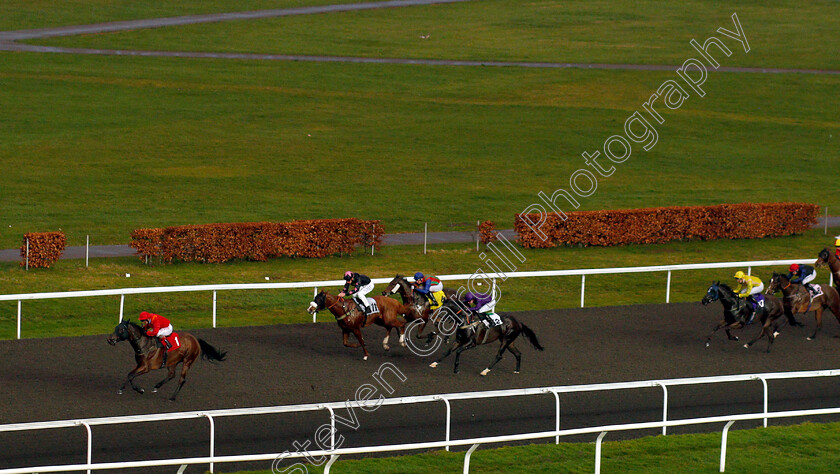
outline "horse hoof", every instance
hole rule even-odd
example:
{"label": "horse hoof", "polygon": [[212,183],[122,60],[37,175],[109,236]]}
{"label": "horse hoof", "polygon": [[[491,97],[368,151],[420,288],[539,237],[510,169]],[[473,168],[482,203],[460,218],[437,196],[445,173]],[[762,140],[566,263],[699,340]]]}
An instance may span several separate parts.
{"label": "horse hoof", "polygon": [[384,350],[386,351],[390,351],[390,346],[383,346]]}
{"label": "horse hoof", "polygon": [[778,337],[781,334],[778,331],[776,332],[774,332],[773,335],[774,338]]}
{"label": "horse hoof", "polygon": [[363,359],[364,361],[368,360],[368,356],[364,356]]}
{"label": "horse hoof", "polygon": [[806,337],[806,340],[810,341],[814,339],[813,338],[809,336],[810,337]]}
{"label": "horse hoof", "polygon": [[118,393],[118,395],[123,395],[124,391],[123,393],[123,390],[119,390]]}
{"label": "horse hoof", "polygon": [[438,366],[438,362],[434,362],[430,364],[429,367],[434,368],[436,368]]}
{"label": "horse hoof", "polygon": [[710,347],[710,342],[706,342],[705,345],[705,347]]}
{"label": "horse hoof", "polygon": [[139,392],[137,393],[144,394],[145,392],[145,390],[144,389],[140,389],[136,391]]}
{"label": "horse hoof", "polygon": [[482,376],[486,376],[490,371],[490,369],[484,369],[484,370],[480,372],[481,377]]}
{"label": "horse hoof", "polygon": [[744,345],[743,347],[748,349],[750,347],[749,344],[744,344]]}
{"label": "horse hoof", "polygon": [[158,391],[157,387],[156,389],[155,387],[152,391],[152,393],[157,393]]}
{"label": "horse hoof", "polygon": [[733,340],[738,341],[739,341],[739,338],[737,336],[733,336]]}

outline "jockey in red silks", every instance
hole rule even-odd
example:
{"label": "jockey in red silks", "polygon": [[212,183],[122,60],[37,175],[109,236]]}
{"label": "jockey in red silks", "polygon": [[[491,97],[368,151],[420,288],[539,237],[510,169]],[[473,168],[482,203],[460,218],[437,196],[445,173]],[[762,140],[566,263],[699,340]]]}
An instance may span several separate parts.
{"label": "jockey in red silks", "polygon": [[168,319],[157,314],[144,311],[140,313],[139,319],[143,324],[143,328],[148,336],[157,337],[161,343],[164,349],[163,359],[161,367],[165,367],[168,352],[171,347],[170,343],[165,339],[173,333],[173,327]]}

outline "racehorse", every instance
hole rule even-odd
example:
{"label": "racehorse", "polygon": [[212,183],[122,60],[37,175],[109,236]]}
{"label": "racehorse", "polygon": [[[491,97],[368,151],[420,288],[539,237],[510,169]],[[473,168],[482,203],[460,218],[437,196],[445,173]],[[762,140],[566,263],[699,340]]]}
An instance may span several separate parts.
{"label": "racehorse", "polygon": [[448,316],[455,316],[457,325],[454,344],[429,366],[433,368],[437,367],[439,363],[455,351],[454,373],[458,374],[460,357],[462,351],[499,340],[500,346],[494,361],[487,368],[480,372],[480,375],[485,376],[490,372],[494,365],[503,358],[503,353],[507,350],[515,356],[516,362],[515,374],[520,373],[521,359],[521,352],[515,347],[514,341],[523,333],[533,347],[541,351],[545,349],[540,344],[534,332],[527,326],[512,316],[497,312],[504,324],[488,329],[485,324],[477,320],[477,316],[455,300],[447,300],[441,308]]}
{"label": "racehorse", "polygon": [[[397,274],[382,293],[385,296],[397,293],[401,296],[404,305],[411,307],[413,310],[410,315],[406,314],[406,320],[410,322],[416,319],[422,319],[423,323],[417,333],[416,338],[420,339],[426,337],[428,343],[436,336],[436,332],[431,332],[426,336],[422,336],[430,317],[431,311],[431,305],[424,295],[416,291],[414,287],[406,278],[401,275]],[[446,298],[454,298],[456,293],[453,289],[445,288],[443,289]]]}
{"label": "racehorse", "polygon": [[827,264],[833,275],[834,284],[837,289],[840,290],[840,259],[837,258],[836,254],[827,247],[821,250],[815,263],[815,267],[821,267]]}
{"label": "racehorse", "polygon": [[[724,308],[724,319],[716,326],[708,337],[705,345],[709,348],[712,335],[720,329],[725,329],[728,339],[738,341],[739,337],[731,335],[730,330],[744,328],[751,313],[750,303],[739,297],[729,286],[718,281],[712,283],[701,302],[704,306],[716,301],[720,301]],[[777,319],[785,313],[782,303],[775,296],[765,296],[763,303],[757,310],[756,315],[760,317],[762,327],[757,336],[743,346],[748,348],[766,334],[768,338],[768,353],[778,333],[779,325]],[[790,315],[787,321],[794,326],[801,325]]]}
{"label": "racehorse", "polygon": [[813,334],[806,339],[813,340],[822,327],[822,314],[825,308],[829,308],[840,323],[840,296],[836,288],[826,285],[816,285],[822,289],[823,294],[812,299],[804,285],[791,282],[786,275],[774,273],[766,292],[769,295],[781,290],[784,296],[783,300],[785,311],[789,318],[794,314],[805,313],[814,310],[817,326]]}
{"label": "racehorse", "polygon": [[[115,328],[114,332],[107,338],[107,342],[112,345],[122,341],[128,340],[135,353],[136,367],[128,373],[126,380],[118,390],[121,395],[128,383],[138,393],[144,393],[144,389],[137,387],[134,383],[134,378],[152,370],[161,368],[163,356],[165,349],[158,346],[158,342],[156,337],[147,336],[143,328],[125,318]],[[153,392],[157,392],[162,385],[174,378],[177,365],[183,362],[180,378],[176,389],[170,400],[174,401],[185,382],[186,375],[192,365],[200,356],[206,360],[217,361],[225,361],[226,352],[218,350],[203,340],[195,337],[188,333],[179,333],[180,347],[172,351],[168,355],[165,366],[168,370],[168,375],[154,386]]]}
{"label": "racehorse", "polygon": [[[341,297],[335,296],[326,291],[320,291],[310,304],[307,310],[310,314],[325,309],[329,310],[334,316],[343,333],[343,342],[344,346],[353,348],[362,347],[364,355],[363,360],[367,360],[369,356],[360,329],[375,323],[385,328],[387,333],[383,342],[383,348],[387,351],[391,349],[388,343],[392,329],[396,327],[400,335],[400,345],[406,347],[404,331],[405,321],[398,317],[412,311],[412,309],[392,298],[377,296],[373,297],[380,311],[366,316],[358,309],[355,301],[349,301]],[[352,344],[348,341],[351,331],[360,343]]]}

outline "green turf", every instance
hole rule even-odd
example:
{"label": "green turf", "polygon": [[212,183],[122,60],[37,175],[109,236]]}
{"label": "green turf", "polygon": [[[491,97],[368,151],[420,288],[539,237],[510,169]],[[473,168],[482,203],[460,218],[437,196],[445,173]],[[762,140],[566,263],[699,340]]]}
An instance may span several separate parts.
{"label": "green turf", "polygon": [[[54,268],[25,271],[13,263],[0,263],[0,282],[5,294],[142,287],[243,283],[279,282],[340,280],[345,270],[352,269],[377,278],[391,277],[397,273],[412,274],[418,270],[432,274],[471,274],[486,266],[478,257],[473,246],[458,244],[431,246],[426,256],[418,246],[386,246],[372,257],[368,254],[320,259],[279,259],[266,262],[235,262],[224,264],[205,264],[145,265],[135,258],[93,259],[89,268],[84,268],[84,260],[60,260]],[[834,242],[816,230],[800,236],[754,240],[701,241],[604,248],[569,247],[552,249],[521,250],[527,261],[516,269],[521,271],[619,267],[723,261],[765,260],[815,257],[820,248]],[[74,336],[109,333],[118,321],[120,296],[22,301],[22,337]],[[217,295],[217,323],[223,327],[310,322],[312,317],[305,311],[313,296],[312,289],[220,291]],[[501,311],[515,311],[579,307],[581,277],[512,278],[497,282],[502,293],[498,307]],[[586,282],[586,306],[599,306],[665,302],[666,275],[662,273],[587,276]],[[124,314],[135,319],[141,310],[155,311],[170,317],[180,329],[211,327],[212,292],[203,292],[130,295],[125,298]],[[736,269],[673,272],[671,286],[671,302],[695,302],[700,300],[711,280],[731,281]],[[0,339],[16,338],[16,301],[0,302]],[[783,267],[754,269],[753,273],[766,280],[772,270],[784,271]],[[318,321],[334,324],[330,313],[321,312]],[[823,269],[817,282],[827,282],[829,274]],[[447,286],[456,287],[466,282],[446,282]],[[377,285],[375,292],[383,290],[385,285]]]}
{"label": "green turf", "polygon": [[[725,41],[735,54],[722,62],[728,66],[777,67],[840,69],[839,41],[840,22],[834,1],[798,2],[788,1],[742,2],[707,0],[680,2],[653,0],[635,1],[486,0],[463,3],[231,22],[46,40],[37,42],[65,46],[122,49],[212,51],[377,57],[641,64],[680,64],[689,57],[697,56],[688,41],[693,38],[703,43],[712,34]],[[751,48],[749,55],[735,42],[715,32],[720,26],[733,31],[732,13],[737,13]]]}
{"label": "green turf", "polygon": [[96,23],[200,14],[287,8],[306,6],[358,3],[362,0],[182,0],[174,1],[140,0],[5,0],[0,3],[0,30],[16,30]]}
{"label": "green turf", "polygon": [[[606,138],[622,131],[622,124],[671,73],[658,72],[468,68],[264,62],[1,53],[0,85],[5,92],[0,133],[1,188],[4,194],[0,247],[19,247],[24,232],[64,230],[70,245],[83,245],[88,234],[93,244],[127,243],[132,229],[168,225],[339,217],[381,218],[387,232],[420,231],[428,221],[432,230],[448,230],[447,224],[492,219],[502,228],[511,228],[514,215],[536,200],[536,193],[568,186],[569,175],[582,165],[581,152],[598,150]],[[834,192],[840,161],[832,159],[836,144],[839,76],[734,74],[710,73],[704,99],[693,95],[678,111],[663,110],[658,143],[649,153],[639,149],[609,178],[602,178],[594,196],[581,200],[581,210],[749,201],[799,200],[840,209],[840,196]]]}
{"label": "green turf", "polygon": [[[840,462],[840,424],[834,423],[821,424],[806,423],[799,425],[729,431],[725,469],[729,473],[784,472],[794,473],[834,472]],[[621,441],[609,441],[609,434],[602,445],[601,472],[643,473],[706,473],[719,471],[721,434],[715,433],[659,436]],[[489,473],[522,473],[545,472],[582,473],[593,472],[595,460],[595,443],[563,443],[558,445],[542,444],[486,449],[480,448],[471,455],[470,472]],[[350,473],[382,472],[408,474],[441,473],[463,473],[464,452],[435,451],[430,453],[358,460],[338,460],[331,468],[331,472]],[[306,472],[323,473],[323,466],[307,465]],[[224,465],[215,464],[215,472],[227,472]],[[250,474],[263,474],[271,471],[249,471]]]}

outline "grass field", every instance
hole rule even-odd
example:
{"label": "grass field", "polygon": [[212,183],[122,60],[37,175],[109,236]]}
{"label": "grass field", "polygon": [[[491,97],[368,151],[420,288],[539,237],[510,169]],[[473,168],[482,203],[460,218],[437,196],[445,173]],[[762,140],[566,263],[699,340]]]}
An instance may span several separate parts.
{"label": "grass field", "polygon": [[[795,473],[833,472],[840,463],[840,454],[828,447],[840,443],[840,423],[820,424],[806,423],[802,425],[730,431],[727,446],[726,473],[784,472]],[[644,473],[706,473],[719,471],[721,433],[657,436],[624,441],[609,441],[608,435],[602,446],[601,472]],[[470,472],[487,473],[522,473],[545,472],[581,473],[594,472],[595,443],[562,443],[558,445],[546,444],[476,450],[471,457]],[[350,473],[386,472],[403,474],[446,473],[463,473],[464,453],[438,451],[423,454],[359,460],[337,461],[330,472]],[[323,472],[323,467],[307,465],[308,472],[317,473]],[[216,464],[216,472],[224,472],[224,465]],[[267,471],[253,471],[247,474],[269,474]]]}
{"label": "grass field", "polygon": [[709,36],[723,37],[716,31],[719,26],[734,31],[731,15],[736,12],[752,49],[746,56],[740,45],[726,65],[768,67],[840,69],[840,58],[837,54],[840,38],[835,33],[840,27],[835,2],[825,0],[803,3],[786,1],[740,2],[710,0],[679,2],[655,0],[633,1],[484,0],[465,3],[278,18],[207,24],[113,34],[50,39],[38,43],[77,47],[124,49],[272,53],[342,56],[517,61],[647,64],[680,64],[695,53],[688,43],[693,38],[702,43]]}

